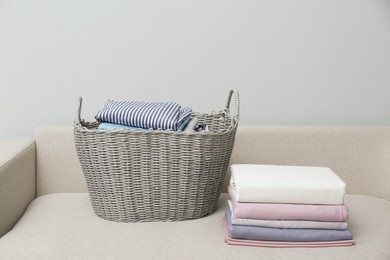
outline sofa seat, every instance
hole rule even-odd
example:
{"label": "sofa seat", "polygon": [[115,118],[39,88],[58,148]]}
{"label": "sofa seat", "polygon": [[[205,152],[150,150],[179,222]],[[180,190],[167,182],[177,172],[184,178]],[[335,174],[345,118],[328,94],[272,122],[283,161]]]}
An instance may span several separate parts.
{"label": "sofa seat", "polygon": [[348,223],[356,242],[355,246],[341,247],[315,248],[275,248],[234,246],[225,244],[222,221],[226,205],[227,193],[222,194],[217,212],[201,219],[178,222],[120,223],[103,220],[95,215],[89,200],[88,193],[55,193],[38,197],[30,203],[25,213],[15,227],[0,239],[0,259],[150,259],[325,259],[390,259],[390,222],[388,218],[390,214],[390,204],[387,200],[363,195],[346,195],[345,202],[349,209],[350,216]]}

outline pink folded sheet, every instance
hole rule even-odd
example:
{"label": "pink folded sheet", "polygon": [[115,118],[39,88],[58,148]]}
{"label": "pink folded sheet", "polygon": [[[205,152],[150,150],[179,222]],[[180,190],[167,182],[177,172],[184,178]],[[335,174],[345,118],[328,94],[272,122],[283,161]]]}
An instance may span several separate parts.
{"label": "pink folded sheet", "polygon": [[337,221],[341,222],[348,220],[348,208],[344,205],[323,205],[301,204],[264,203],[255,203],[237,202],[234,190],[229,185],[228,190],[229,196],[233,204],[234,216],[237,218],[270,220],[302,220],[325,221]]}
{"label": "pink folded sheet", "polygon": [[230,245],[252,246],[263,247],[325,247],[346,246],[350,246],[354,245],[354,240],[348,240],[328,241],[305,242],[300,242],[268,241],[252,240],[238,239],[234,239],[230,237],[229,238],[227,224],[225,219],[223,219],[223,224],[225,236],[225,242]]}

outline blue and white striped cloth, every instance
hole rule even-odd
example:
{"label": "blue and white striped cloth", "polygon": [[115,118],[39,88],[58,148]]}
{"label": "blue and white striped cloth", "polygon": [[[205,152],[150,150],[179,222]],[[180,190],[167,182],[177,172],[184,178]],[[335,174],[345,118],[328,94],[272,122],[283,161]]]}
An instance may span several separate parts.
{"label": "blue and white striped cloth", "polygon": [[192,114],[192,109],[188,107],[182,107],[178,104],[174,102],[150,102],[128,101],[121,101],[107,100],[103,108],[99,111],[95,117],[98,122],[105,122],[147,129],[177,130],[182,127],[182,124],[188,121]]}

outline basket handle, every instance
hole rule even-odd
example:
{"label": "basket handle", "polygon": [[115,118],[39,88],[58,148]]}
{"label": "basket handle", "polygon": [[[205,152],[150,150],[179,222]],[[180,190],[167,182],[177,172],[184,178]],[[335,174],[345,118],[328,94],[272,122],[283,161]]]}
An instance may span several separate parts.
{"label": "basket handle", "polygon": [[77,108],[76,112],[75,121],[76,124],[80,124],[81,122],[81,110],[82,102],[82,98],[81,96],[76,100],[78,101],[77,104]]}
{"label": "basket handle", "polygon": [[233,117],[238,123],[239,117],[239,94],[237,89],[235,88],[234,88],[230,90],[226,106],[226,109],[230,110],[231,99],[232,101],[232,97],[234,94],[235,100],[235,113]]}

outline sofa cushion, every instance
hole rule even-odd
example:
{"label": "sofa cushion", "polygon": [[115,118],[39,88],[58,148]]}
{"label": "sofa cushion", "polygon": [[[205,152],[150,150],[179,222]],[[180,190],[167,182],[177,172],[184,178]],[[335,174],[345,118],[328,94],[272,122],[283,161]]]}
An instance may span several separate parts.
{"label": "sofa cushion", "polygon": [[35,197],[35,142],[31,139],[0,139],[0,237],[12,228],[23,214],[29,204]]}
{"label": "sofa cushion", "polygon": [[87,193],[59,193],[41,196],[35,199],[30,205],[22,218],[13,229],[0,240],[0,255],[5,259],[178,259],[291,259],[291,255],[296,259],[390,259],[390,248],[387,243],[390,239],[390,204],[387,200],[361,195],[346,195],[345,202],[349,209],[350,217],[348,221],[350,229],[356,242],[355,246],[320,248],[276,248],[233,246],[225,244],[222,221],[227,199],[226,193],[221,195],[219,207],[216,213],[200,219],[180,222],[126,223],[111,222],[98,218],[94,213]]}
{"label": "sofa cushion", "polygon": [[[390,139],[390,127],[293,127],[238,126],[237,135],[230,163],[239,164],[245,163],[258,164],[313,166],[330,167],[346,184],[347,192],[351,194],[359,194],[380,197],[390,200]],[[37,182],[37,196],[53,193],[66,192],[88,192],[87,187],[77,155],[74,143],[73,126],[42,126],[36,129],[37,165],[36,170]],[[230,177],[230,172],[228,169],[223,190],[226,192]]]}
{"label": "sofa cushion", "polygon": [[65,127],[55,126],[49,126],[47,127],[38,127],[36,130],[36,135],[35,139],[36,143],[36,182],[37,196],[51,193],[74,192],[86,192],[88,191],[86,183],[77,154],[75,147],[75,143],[73,135],[73,127],[69,126]]}

